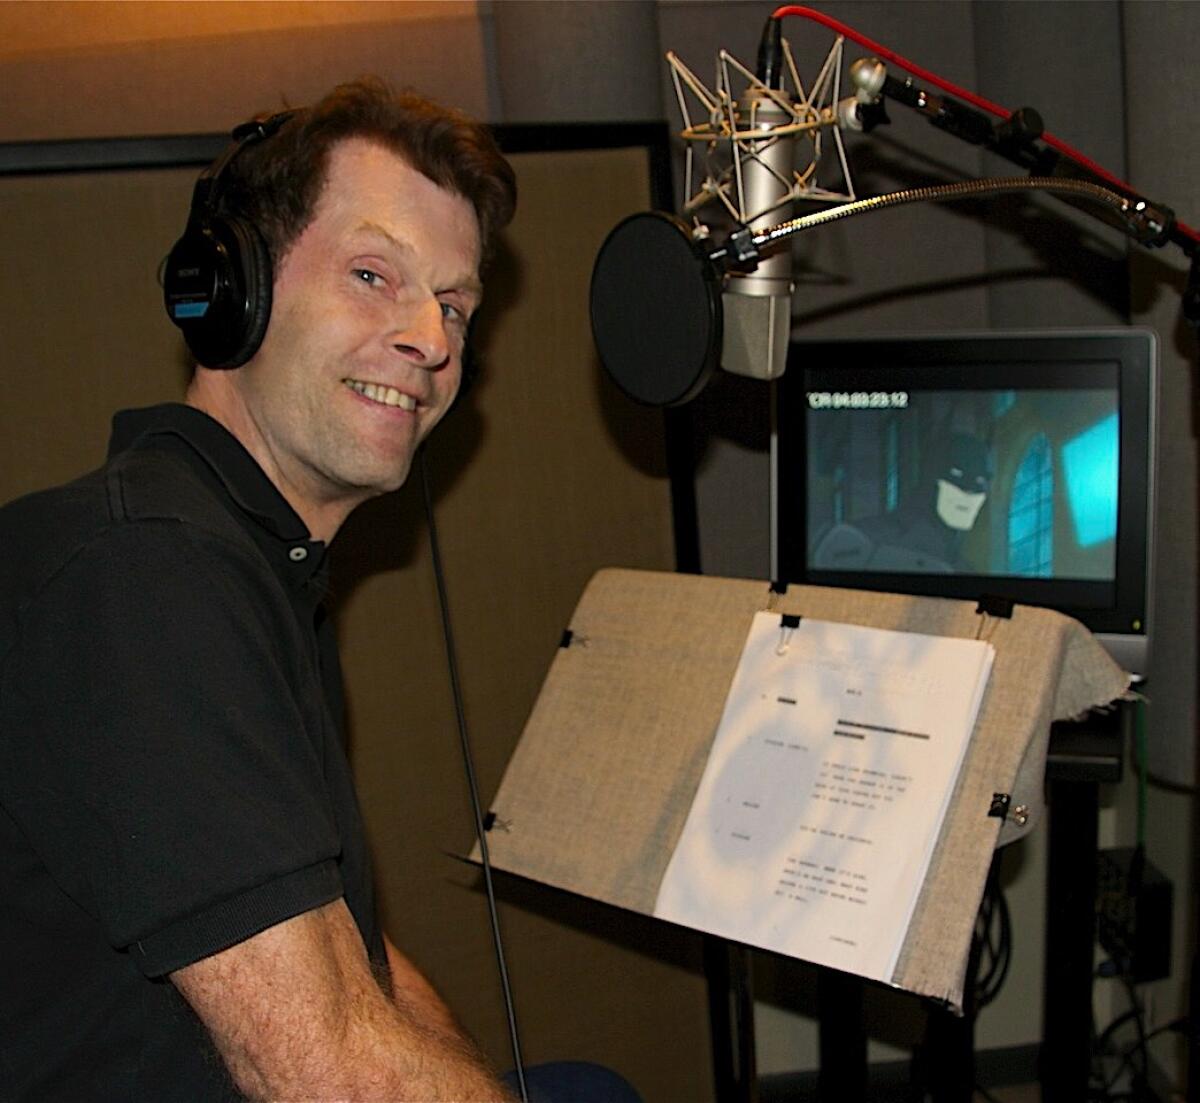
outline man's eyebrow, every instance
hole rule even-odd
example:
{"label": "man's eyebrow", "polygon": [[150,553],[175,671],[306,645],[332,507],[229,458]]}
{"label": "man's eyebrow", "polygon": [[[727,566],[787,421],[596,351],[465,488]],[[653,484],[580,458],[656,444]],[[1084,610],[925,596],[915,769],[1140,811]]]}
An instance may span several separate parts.
{"label": "man's eyebrow", "polygon": [[396,237],[382,226],[370,220],[362,220],[354,230],[355,235],[364,235],[377,237],[382,239],[395,249],[406,253],[412,251],[412,245]]}
{"label": "man's eyebrow", "polygon": [[[354,234],[359,235],[374,236],[385,241],[394,249],[402,253],[411,253],[414,249],[409,243],[398,238],[382,226],[366,218],[355,229]],[[477,300],[482,299],[483,289],[482,283],[476,274],[470,274],[456,285],[452,290],[460,291],[473,297]]]}
{"label": "man's eyebrow", "polygon": [[476,275],[472,275],[460,282],[458,286],[454,289],[465,294],[477,304],[483,298],[483,286],[481,281]]}

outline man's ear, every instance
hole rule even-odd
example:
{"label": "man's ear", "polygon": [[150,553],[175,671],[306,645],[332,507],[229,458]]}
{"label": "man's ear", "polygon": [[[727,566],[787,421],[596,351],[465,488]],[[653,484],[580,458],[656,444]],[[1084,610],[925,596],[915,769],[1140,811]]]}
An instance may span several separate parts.
{"label": "man's ear", "polygon": [[481,363],[476,347],[476,336],[475,321],[473,317],[468,324],[461,360],[461,380],[458,392],[450,408],[452,412],[462,401],[464,396],[473,386],[481,370]]}

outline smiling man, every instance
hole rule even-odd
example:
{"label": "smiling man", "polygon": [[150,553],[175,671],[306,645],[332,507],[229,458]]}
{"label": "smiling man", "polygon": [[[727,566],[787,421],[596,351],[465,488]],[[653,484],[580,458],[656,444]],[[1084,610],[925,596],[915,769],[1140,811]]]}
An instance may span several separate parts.
{"label": "smiling man", "polygon": [[351,137],[329,151],[325,184],[312,218],[283,257],[275,279],[272,319],[261,348],[245,367],[234,372],[198,366],[187,401],[222,423],[241,441],[319,540],[329,541],[352,509],[369,497],[400,487],[407,477],[415,449],[445,413],[459,388],[467,323],[479,301],[480,231],[470,201],[426,178],[397,153],[369,139]]}
{"label": "smiling man", "polygon": [[481,296],[480,259],[515,205],[514,175],[482,127],[432,104],[367,81],[340,87],[317,104],[251,126],[199,182],[188,228],[168,263],[166,301],[199,360],[185,403],[117,414],[107,465],[70,485],[27,497],[0,510],[6,568],[0,583],[0,935],[6,963],[0,984],[0,1098],[25,1100],[491,1100],[512,1098],[419,972],[388,942],[377,924],[367,849],[343,745],[340,678],[331,626],[322,606],[327,546],[354,507],[405,482],[417,447],[445,414],[459,389],[467,327]]}

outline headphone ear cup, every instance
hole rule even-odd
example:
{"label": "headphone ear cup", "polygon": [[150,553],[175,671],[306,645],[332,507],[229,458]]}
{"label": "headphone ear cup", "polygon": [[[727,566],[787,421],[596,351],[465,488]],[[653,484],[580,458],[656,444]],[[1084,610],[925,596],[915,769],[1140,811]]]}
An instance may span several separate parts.
{"label": "headphone ear cup", "polygon": [[207,218],[194,221],[171,249],[164,276],[164,301],[170,318],[181,330],[190,349],[199,363],[213,369],[236,368],[250,359],[259,348],[270,318],[273,277],[269,251],[261,235],[253,225],[237,218]]}
{"label": "headphone ear cup", "polygon": [[258,350],[266,334],[272,309],[273,268],[268,248],[262,235],[254,225],[241,219],[229,219],[222,222],[238,240],[238,255],[241,261],[243,294],[242,299],[242,322],[238,332],[240,337],[223,367],[238,367],[250,359]]}

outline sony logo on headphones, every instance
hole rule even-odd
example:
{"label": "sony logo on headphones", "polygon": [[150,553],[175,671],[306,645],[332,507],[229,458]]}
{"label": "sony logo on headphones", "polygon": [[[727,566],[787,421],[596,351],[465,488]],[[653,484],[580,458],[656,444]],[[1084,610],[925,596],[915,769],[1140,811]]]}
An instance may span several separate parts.
{"label": "sony logo on headphones", "polygon": [[182,278],[200,275],[200,269],[197,267],[192,267],[190,268],[183,268],[177,269],[177,277]]}

